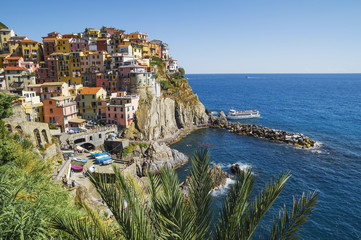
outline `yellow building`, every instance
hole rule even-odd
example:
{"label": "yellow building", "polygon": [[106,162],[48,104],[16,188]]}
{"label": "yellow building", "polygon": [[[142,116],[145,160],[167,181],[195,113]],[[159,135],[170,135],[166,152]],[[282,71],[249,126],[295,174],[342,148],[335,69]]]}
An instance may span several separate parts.
{"label": "yellow building", "polygon": [[81,68],[80,53],[55,53],[51,55],[57,58],[57,67],[58,79],[59,81],[68,83],[69,85],[76,84],[80,84],[81,82]]}
{"label": "yellow building", "polygon": [[56,52],[63,53],[68,53],[70,52],[69,39],[59,38],[61,39],[56,39]]}
{"label": "yellow building", "polygon": [[24,40],[20,43],[21,47],[22,56],[24,59],[24,61],[31,61],[39,63],[40,61],[40,52],[41,44],[38,42],[31,40]]}
{"label": "yellow building", "polygon": [[15,34],[13,30],[11,29],[0,29],[0,52],[7,53],[11,52],[10,51],[9,47],[8,42],[10,38],[15,36]]}
{"label": "yellow building", "polygon": [[135,59],[141,59],[142,57],[142,53],[143,47],[139,45],[134,45],[133,43],[132,50],[132,55],[133,55]]}
{"label": "yellow building", "polygon": [[100,33],[100,29],[88,28],[86,30],[86,34],[90,37],[94,39],[95,39],[99,38],[101,34]]}
{"label": "yellow building", "polygon": [[143,58],[147,56],[151,56],[150,55],[149,45],[148,44],[144,44],[143,47],[142,52],[142,56]]}
{"label": "yellow building", "polygon": [[4,67],[3,66],[4,59],[8,57],[9,56],[11,56],[7,53],[3,53],[5,54],[0,54],[0,69]]}
{"label": "yellow building", "polygon": [[106,98],[107,94],[106,90],[100,87],[84,87],[81,91],[79,97],[78,95],[77,108],[79,109],[79,113],[82,117],[83,119],[94,120],[105,120],[106,118]]}
{"label": "yellow building", "polygon": [[43,104],[42,102],[34,104],[30,103],[23,103],[22,106],[27,116],[29,121],[44,122]]}

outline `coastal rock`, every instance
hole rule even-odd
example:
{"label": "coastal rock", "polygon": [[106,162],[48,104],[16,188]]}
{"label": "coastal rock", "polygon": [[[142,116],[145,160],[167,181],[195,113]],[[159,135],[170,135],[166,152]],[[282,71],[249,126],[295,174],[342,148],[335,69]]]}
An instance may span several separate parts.
{"label": "coastal rock", "polygon": [[232,164],[230,170],[232,174],[239,174],[241,170],[239,164]]}
{"label": "coastal rock", "polygon": [[[195,95],[187,82],[185,82],[183,88],[179,90],[177,96],[165,97],[157,97],[147,93],[147,97],[140,100],[140,104],[135,115],[135,125],[125,132],[126,137],[137,137],[141,139],[156,140],[165,140],[174,138],[179,132],[182,129],[192,128],[194,126],[203,125],[208,123],[208,117],[206,113],[204,105],[199,101],[197,95]],[[184,94],[185,98],[182,97]]]}
{"label": "coastal rock", "polygon": [[149,170],[154,173],[158,173],[163,167],[173,168],[177,168],[187,163],[188,161],[188,157],[184,154],[178,151],[179,150],[172,149],[166,145],[164,144],[160,144],[156,142],[153,142],[146,151],[145,154],[146,157],[149,161]]}
{"label": "coastal rock", "polygon": [[222,170],[219,164],[213,164],[212,168],[210,170],[212,178],[212,188],[217,188],[220,186],[224,186],[226,183],[227,178],[228,178],[232,177],[227,173],[223,171]]}
{"label": "coastal rock", "polygon": [[218,116],[218,120],[220,124],[224,124],[227,123],[227,118],[224,112],[222,110]]}

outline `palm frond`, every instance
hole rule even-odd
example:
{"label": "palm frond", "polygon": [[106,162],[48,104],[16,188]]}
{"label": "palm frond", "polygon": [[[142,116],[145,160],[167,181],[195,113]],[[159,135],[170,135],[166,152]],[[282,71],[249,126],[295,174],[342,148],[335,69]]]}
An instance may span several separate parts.
{"label": "palm frond", "polygon": [[134,180],[128,177],[128,181],[118,169],[113,167],[115,178],[115,183],[108,183],[106,177],[101,175],[93,175],[89,178],[113,214],[115,219],[120,227],[120,232],[123,237],[127,239],[153,239],[154,234],[151,227],[151,220],[147,213],[143,197],[136,188]]}
{"label": "palm frond", "polygon": [[206,148],[195,152],[191,159],[191,166],[190,170],[191,176],[189,180],[190,188],[189,199],[193,213],[196,217],[195,222],[195,226],[197,233],[197,239],[204,239],[210,237],[210,225],[212,218],[211,208],[212,200],[211,192],[212,188],[212,179],[210,171],[210,158],[208,149]]}
{"label": "palm frond", "polygon": [[221,210],[218,224],[216,227],[215,235],[215,239],[221,240],[225,240],[230,239],[230,240],[237,239],[236,237],[240,230],[242,222],[245,220],[247,212],[250,206],[248,201],[251,195],[254,182],[254,178],[252,174],[252,170],[249,169],[245,172],[241,171],[236,177],[236,181],[229,191],[223,205],[223,209]]}
{"label": "palm frond", "polygon": [[160,174],[160,179],[162,183],[156,199],[153,205],[154,213],[157,217],[158,223],[162,231],[160,233],[160,237],[164,239],[187,239],[189,240],[196,239],[196,233],[194,230],[194,224],[195,218],[193,214],[190,214],[189,209],[187,209],[184,202],[184,198],[183,194],[179,190],[179,182],[178,177],[174,171],[169,169],[163,169]]}
{"label": "palm frond", "polygon": [[252,202],[248,211],[247,210],[246,218],[242,222],[239,230],[236,235],[236,239],[251,239],[258,226],[259,223],[264,216],[283,190],[285,186],[286,181],[290,178],[290,173],[281,173],[277,179],[273,179],[267,184],[265,186],[258,195]]}
{"label": "palm frond", "polygon": [[301,199],[293,198],[293,206],[291,216],[287,211],[286,207],[285,205],[283,211],[280,211],[278,221],[273,220],[272,230],[269,239],[275,240],[278,239],[298,239],[298,234],[301,229],[303,224],[305,223],[316,206],[319,193],[313,192],[315,193],[305,195],[303,192]]}

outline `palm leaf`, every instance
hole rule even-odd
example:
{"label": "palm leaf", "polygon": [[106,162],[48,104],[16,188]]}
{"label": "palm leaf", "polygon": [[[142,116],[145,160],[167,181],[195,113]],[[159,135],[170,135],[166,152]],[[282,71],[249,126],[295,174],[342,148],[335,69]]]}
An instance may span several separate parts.
{"label": "palm leaf", "polygon": [[195,221],[195,225],[197,233],[197,239],[208,239],[210,236],[210,225],[212,218],[211,208],[212,200],[211,192],[212,188],[212,178],[210,172],[210,158],[208,149],[199,149],[201,150],[195,152],[195,154],[191,158],[191,166],[190,170],[191,176],[189,180],[190,187],[189,198],[190,203],[194,214],[196,218]]}
{"label": "palm leaf", "polygon": [[313,192],[315,193],[305,195],[303,192],[301,199],[293,198],[293,206],[291,216],[287,211],[286,207],[285,205],[283,211],[280,211],[277,223],[274,219],[273,223],[270,237],[268,238],[273,240],[280,239],[298,239],[298,234],[301,229],[303,224],[305,223],[316,206],[319,193]]}

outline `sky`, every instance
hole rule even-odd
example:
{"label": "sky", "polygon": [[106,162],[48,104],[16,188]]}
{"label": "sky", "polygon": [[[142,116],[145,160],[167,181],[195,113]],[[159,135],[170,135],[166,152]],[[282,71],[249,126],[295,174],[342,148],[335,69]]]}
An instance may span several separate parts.
{"label": "sky", "polygon": [[170,54],[189,73],[361,73],[361,0],[243,0],[231,1],[227,0],[217,1],[210,0],[156,1],[122,1],[91,1],[74,0],[48,1],[39,0],[33,1],[2,1],[0,20],[19,35],[25,35],[34,40],[39,41],[50,32],[71,33],[83,32],[86,27],[101,28],[103,25],[123,29],[128,33],[138,31],[149,34],[149,40],[158,39],[169,44]]}

